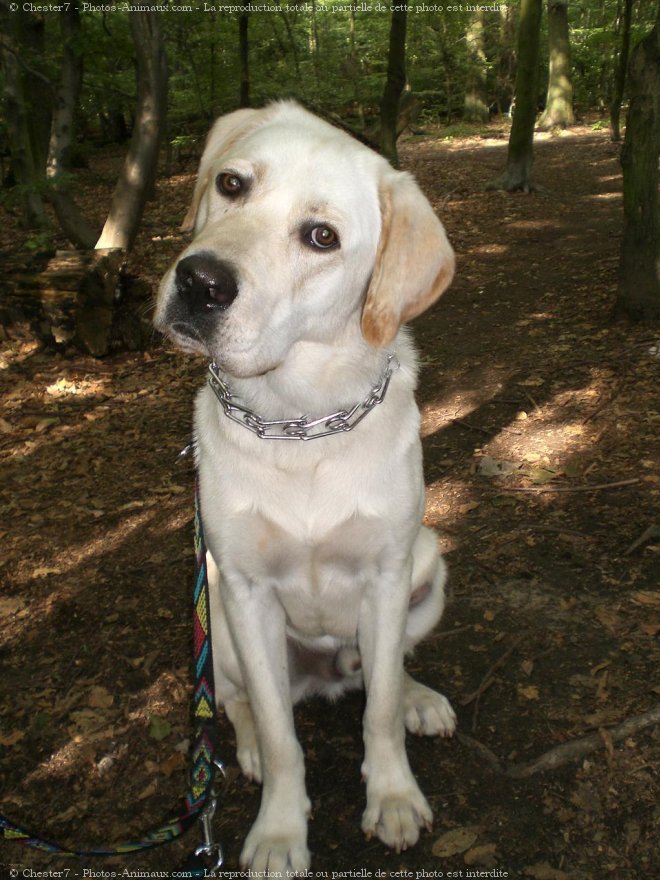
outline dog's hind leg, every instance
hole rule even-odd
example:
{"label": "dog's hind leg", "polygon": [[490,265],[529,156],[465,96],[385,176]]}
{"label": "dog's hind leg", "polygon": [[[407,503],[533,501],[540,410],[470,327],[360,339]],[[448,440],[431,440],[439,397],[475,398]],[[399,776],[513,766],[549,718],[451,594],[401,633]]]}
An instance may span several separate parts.
{"label": "dog's hind leg", "polygon": [[[413,567],[411,596],[406,631],[406,649],[409,651],[430,632],[440,619],[445,605],[444,586],[447,575],[446,566],[437,548],[437,537],[432,530],[422,527],[413,548]],[[451,736],[456,726],[456,716],[446,697],[414,680],[411,676],[405,673],[403,696],[406,728],[413,734],[435,736]]]}

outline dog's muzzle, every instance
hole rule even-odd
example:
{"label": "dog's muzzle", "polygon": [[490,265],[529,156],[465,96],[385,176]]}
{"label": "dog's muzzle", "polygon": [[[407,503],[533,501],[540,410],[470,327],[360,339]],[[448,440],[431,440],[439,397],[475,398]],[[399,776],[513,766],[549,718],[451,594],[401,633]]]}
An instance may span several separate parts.
{"label": "dog's muzzle", "polygon": [[179,261],[175,270],[175,288],[180,301],[180,305],[184,305],[191,317],[217,310],[223,311],[229,308],[238,295],[238,283],[232,267],[209,252],[200,252],[186,257]]}

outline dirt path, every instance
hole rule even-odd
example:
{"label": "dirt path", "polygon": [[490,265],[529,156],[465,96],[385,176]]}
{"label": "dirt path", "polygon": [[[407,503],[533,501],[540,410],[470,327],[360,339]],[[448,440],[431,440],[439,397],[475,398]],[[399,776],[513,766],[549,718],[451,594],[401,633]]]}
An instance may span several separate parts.
{"label": "dirt path", "polygon": [[[314,871],[425,872],[434,876],[497,876],[584,880],[650,877],[657,798],[658,740],[653,727],[613,743],[606,730],[659,704],[658,633],[657,431],[658,341],[652,330],[610,322],[622,219],[618,157],[603,132],[584,131],[537,143],[536,169],[543,191],[527,197],[480,191],[504,163],[504,139],[408,142],[403,155],[442,216],[460,258],[457,280],[435,309],[415,326],[424,366],[420,391],[428,491],[428,522],[439,529],[451,572],[452,599],[441,628],[409,662],[421,679],[444,690],[457,709],[462,737],[447,741],[412,740],[409,758],[436,813],[435,827],[413,850],[398,855],[364,839],[358,827],[362,808],[360,698],[304,706],[295,716],[306,756],[314,818],[309,829]],[[28,337],[16,336],[0,346],[3,584],[0,596],[0,787],[2,811],[56,839],[93,843],[127,838],[169,816],[185,788],[190,686],[191,465],[174,463],[190,432],[190,395],[203,376],[203,365],[166,350],[97,360],[40,353]],[[134,261],[155,280],[180,246],[174,227],[192,183],[189,177],[164,181]],[[237,777],[230,729],[222,726],[229,780],[218,825],[232,870],[258,803],[258,789]],[[500,768],[529,761],[552,747],[600,729],[604,748],[550,772],[515,781]],[[195,840],[186,841],[128,861],[71,864],[72,869],[174,871]],[[0,863],[62,870],[62,861],[4,845]]]}

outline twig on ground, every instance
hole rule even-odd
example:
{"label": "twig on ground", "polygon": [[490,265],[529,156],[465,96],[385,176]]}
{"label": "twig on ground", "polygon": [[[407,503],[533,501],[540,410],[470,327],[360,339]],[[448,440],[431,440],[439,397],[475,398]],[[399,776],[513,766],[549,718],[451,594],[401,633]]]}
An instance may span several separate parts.
{"label": "twig on ground", "polygon": [[524,487],[512,487],[505,490],[511,492],[530,492],[534,493],[553,492],[567,493],[576,492],[587,492],[621,487],[635,484],[640,482],[641,478],[631,478],[629,479],[614,482],[589,485],[575,486],[554,486],[548,485],[544,486]]}
{"label": "twig on ground", "polygon": [[520,530],[543,531],[562,534],[588,539],[591,540],[595,540],[596,536],[568,528],[563,528],[559,526],[552,526],[543,524],[529,523],[519,525]]}
{"label": "twig on ground", "polygon": [[509,647],[491,666],[487,671],[477,689],[463,698],[460,704],[466,706],[473,702],[475,703],[472,722],[472,731],[474,732],[476,728],[480,698],[491,685],[494,681],[494,672],[504,664],[509,657],[526,637],[526,632],[517,637]]}
{"label": "twig on ground", "polygon": [[566,764],[579,759],[602,747],[608,748],[608,744],[617,742],[648,727],[660,722],[660,704],[644,714],[632,717],[613,728],[600,731],[578,739],[567,742],[552,748],[531,762],[512,765],[506,769],[506,774],[512,778],[517,779],[527,778],[537,773],[555,769]]}
{"label": "twig on ground", "polygon": [[492,432],[490,431],[474,425],[472,425],[459,419],[451,419],[452,424],[477,432],[490,436],[491,436]]}
{"label": "twig on ground", "polygon": [[455,736],[458,741],[474,751],[496,772],[503,775],[505,772],[499,759],[488,747],[474,738],[460,732],[456,732]]}
{"label": "twig on ground", "polygon": [[532,395],[526,390],[523,391],[525,395],[533,405],[535,411],[540,411],[541,408],[538,403]]}
{"label": "twig on ground", "polygon": [[624,556],[630,555],[633,551],[650,539],[660,536],[660,526],[653,524],[644,531],[642,535],[635,540],[623,553]]}
{"label": "twig on ground", "polygon": [[466,631],[473,629],[473,624],[469,624],[467,625],[459,626],[452,629],[442,630],[435,634],[434,639],[445,638]]}
{"label": "twig on ground", "polygon": [[660,722],[660,704],[647,712],[630,718],[613,728],[602,728],[597,732],[559,745],[550,749],[531,762],[515,764],[505,768],[500,760],[487,746],[473,738],[459,732],[456,736],[458,741],[475,751],[495,772],[516,779],[524,779],[540,773],[556,769],[584,757],[603,747],[612,755],[613,744]]}

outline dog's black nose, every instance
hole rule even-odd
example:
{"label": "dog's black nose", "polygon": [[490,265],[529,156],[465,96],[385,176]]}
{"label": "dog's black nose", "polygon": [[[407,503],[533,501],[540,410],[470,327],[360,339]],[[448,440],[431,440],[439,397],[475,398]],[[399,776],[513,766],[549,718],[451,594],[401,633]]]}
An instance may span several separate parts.
{"label": "dog's black nose", "polygon": [[192,312],[206,310],[219,309],[224,310],[230,306],[238,294],[238,286],[236,278],[230,266],[209,253],[202,252],[185,257],[177,264],[175,272],[177,293],[184,298]]}

